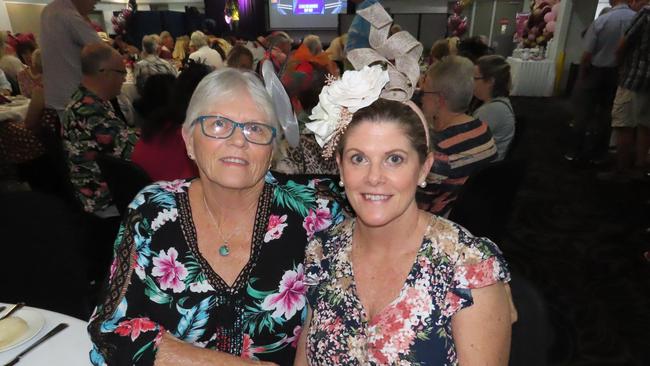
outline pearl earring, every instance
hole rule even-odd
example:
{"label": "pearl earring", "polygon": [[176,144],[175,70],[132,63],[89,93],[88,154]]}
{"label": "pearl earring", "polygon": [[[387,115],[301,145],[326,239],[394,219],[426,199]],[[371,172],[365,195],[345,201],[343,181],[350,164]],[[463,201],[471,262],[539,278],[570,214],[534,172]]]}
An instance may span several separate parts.
{"label": "pearl earring", "polygon": [[340,187],[344,187],[344,182],[341,180],[339,180],[338,184]]}
{"label": "pearl earring", "polygon": [[425,181],[422,182],[418,185],[422,188],[426,188],[427,184],[427,182]]}

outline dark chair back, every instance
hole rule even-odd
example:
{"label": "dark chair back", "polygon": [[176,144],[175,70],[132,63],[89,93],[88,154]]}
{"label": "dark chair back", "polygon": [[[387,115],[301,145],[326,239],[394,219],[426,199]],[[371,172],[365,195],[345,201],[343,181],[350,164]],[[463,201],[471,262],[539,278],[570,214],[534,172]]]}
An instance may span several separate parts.
{"label": "dark chair back", "polygon": [[506,159],[509,160],[516,159],[517,154],[520,155],[521,146],[521,142],[526,131],[527,124],[525,118],[521,116],[516,116],[515,133],[506,153]]}
{"label": "dark chair back", "polygon": [[523,178],[525,170],[525,162],[521,160],[504,160],[489,165],[471,176],[463,186],[452,208],[449,219],[465,227],[474,235],[486,237],[494,241],[499,242],[509,218],[513,207],[513,202]]}
{"label": "dark chair back", "polygon": [[103,176],[107,183],[115,204],[121,215],[124,215],[129,204],[140,190],[152,182],[152,180],[144,170],[135,163],[106,155],[99,155],[97,161]]}
{"label": "dark chair back", "polygon": [[2,250],[0,257],[0,277],[2,281],[0,292],[3,302],[12,302],[23,301],[30,305],[60,312],[84,319],[90,315],[91,308],[88,299],[88,268],[90,264],[85,254],[89,243],[89,232],[80,213],[55,196],[33,191],[11,192],[0,194],[0,234]]}
{"label": "dark chair back", "polygon": [[6,78],[7,80],[10,84],[12,89],[11,91],[11,95],[16,96],[16,95],[20,95],[21,93],[18,81],[14,78],[11,76],[5,73]]}
{"label": "dark chair back", "polygon": [[509,366],[547,366],[548,352],[554,337],[554,333],[550,322],[549,313],[546,301],[538,289],[518,272],[512,271],[510,286],[514,304],[518,314],[518,319],[513,325]]}

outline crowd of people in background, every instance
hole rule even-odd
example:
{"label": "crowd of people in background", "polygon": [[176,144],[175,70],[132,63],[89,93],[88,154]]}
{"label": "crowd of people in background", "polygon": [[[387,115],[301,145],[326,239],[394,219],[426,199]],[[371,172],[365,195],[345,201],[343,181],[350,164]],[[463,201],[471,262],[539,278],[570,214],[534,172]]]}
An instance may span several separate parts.
{"label": "crowd of people in background", "polygon": [[[404,206],[419,236],[430,242],[445,242],[445,256],[461,254],[469,269],[475,261],[490,261],[491,279],[482,285],[477,279],[454,278],[455,298],[442,298],[449,314],[471,304],[470,288],[507,281],[509,274],[495,244],[475,239],[463,229],[433,217],[448,217],[465,181],[494,162],[505,160],[516,133],[516,113],[508,97],[511,83],[510,66],[504,57],[495,54],[481,37],[439,39],[418,60],[422,72],[411,99],[421,108],[414,111],[395,101],[378,101],[354,118],[333,159],[323,158],[321,137],[306,125],[325,110],[323,91],[355,69],[347,55],[356,48],[369,47],[358,35],[364,33],[356,18],[349,33],[338,36],[325,47],[318,35],[307,35],[299,41],[279,30],[252,40],[224,37],[199,30],[185,36],[164,31],[148,35],[131,45],[122,37],[99,33],[88,23],[92,0],[54,0],[43,10],[39,43],[31,35],[0,33],[0,94],[29,97],[30,104],[24,120],[2,125],[3,159],[16,164],[49,153],[61,153],[76,200],[85,212],[106,220],[120,217],[96,158],[102,154],[137,163],[153,181],[168,181],[146,188],[133,203],[116,242],[133,251],[118,253],[110,274],[112,289],[128,293],[119,304],[110,299],[99,306],[90,330],[96,347],[90,355],[95,365],[110,360],[152,361],[161,340],[159,364],[210,358],[185,343],[173,343],[182,337],[192,339],[190,330],[168,329],[189,313],[219,308],[226,318],[211,319],[224,326],[224,333],[204,342],[229,353],[253,352],[248,333],[257,335],[257,351],[292,360],[294,355],[283,348],[298,341],[313,352],[297,360],[327,363],[315,352],[326,340],[312,332],[300,339],[301,314],[266,302],[259,291],[249,288],[245,298],[234,297],[218,307],[207,279],[196,275],[197,268],[223,264],[232,249],[240,260],[248,253],[227,243],[247,243],[256,257],[263,248],[247,241],[254,233],[266,242],[280,238],[286,225],[285,249],[302,253],[295,258],[304,258],[303,247],[288,240],[306,233],[308,238],[344,220],[336,197],[318,197],[316,187],[327,181],[282,182],[289,190],[263,188],[269,183],[268,171],[290,175],[341,175],[340,184],[330,184],[329,189],[347,189],[362,235],[371,238],[375,218],[355,192],[369,200],[384,200],[384,195],[364,192],[355,183],[362,165],[370,163],[377,147],[362,137],[370,134],[390,147],[394,143],[413,156],[391,153],[388,165],[411,159],[407,194],[417,205]],[[650,9],[644,0],[619,0],[611,11],[598,19],[585,37],[589,40],[579,90],[580,104],[592,99],[609,114],[614,105],[614,120],[610,122],[618,133],[619,164],[617,174],[645,166],[648,147],[648,28]],[[311,257],[305,268],[265,253],[267,262],[257,269],[246,267],[244,272],[260,271],[259,287],[272,292],[274,284],[265,282],[269,273],[287,283],[309,271],[325,278],[347,265],[342,257],[327,257],[327,252],[342,253],[327,240],[352,240],[354,224],[310,244]],[[282,124],[275,119],[261,79],[262,65],[268,62],[287,93],[299,127],[299,144],[292,146],[282,136]],[[252,172],[245,182],[256,189],[253,196],[246,196],[250,186],[229,198],[220,187],[231,184],[209,154],[225,154],[226,147],[213,145],[223,139],[233,145],[253,144],[248,156],[226,156],[227,163],[249,165]],[[279,344],[276,332],[246,331],[234,320],[243,305],[285,316],[277,325],[287,332]],[[309,299],[311,325],[327,329],[327,311],[340,311],[336,302],[312,292]],[[164,319],[144,319],[138,306],[145,294],[157,304],[178,303]],[[143,242],[154,242],[159,253],[154,260],[133,264],[137,281],[121,268],[142,250]],[[586,142],[582,133],[568,159],[598,153],[600,133]],[[191,242],[198,236],[201,245],[207,239],[224,243],[217,251],[195,263],[187,259],[203,248]],[[517,317],[508,305],[507,287],[501,286],[496,296],[507,326]],[[220,282],[227,297],[244,284],[237,282],[238,264]],[[183,291],[186,276],[196,276],[191,284],[192,300],[173,299],[161,290]],[[580,128],[586,129],[596,110],[583,109],[577,118]],[[502,324],[491,324],[503,350],[509,341]],[[218,224],[233,229],[232,237],[211,229],[216,213]],[[338,357],[353,356],[359,345],[343,344]],[[249,226],[225,224],[227,215],[233,215]],[[253,222],[261,216],[269,220],[269,226],[257,228]],[[171,219],[176,227],[158,234],[158,229]],[[469,354],[464,343],[458,352],[463,360],[473,359]],[[612,69],[625,65],[622,79],[617,80]],[[218,201],[228,203],[235,214],[219,209]],[[455,351],[444,348],[447,360],[456,361]],[[454,341],[476,341],[465,332]],[[153,331],[136,341],[135,326],[143,332]],[[618,58],[615,47],[622,38],[626,40]],[[374,122],[382,117],[401,128]],[[451,325],[447,324],[436,331],[449,335]],[[400,188],[398,175],[385,178]],[[395,23],[388,36],[402,32]],[[191,221],[197,222],[197,231],[187,231]],[[345,318],[350,327],[342,332],[353,332],[353,320]],[[504,362],[486,350],[483,356]],[[636,161],[632,156],[634,140],[637,145]],[[343,266],[329,269],[330,260]],[[620,22],[630,25],[624,33]],[[433,235],[431,227],[443,230]],[[362,306],[348,311],[364,311]]]}

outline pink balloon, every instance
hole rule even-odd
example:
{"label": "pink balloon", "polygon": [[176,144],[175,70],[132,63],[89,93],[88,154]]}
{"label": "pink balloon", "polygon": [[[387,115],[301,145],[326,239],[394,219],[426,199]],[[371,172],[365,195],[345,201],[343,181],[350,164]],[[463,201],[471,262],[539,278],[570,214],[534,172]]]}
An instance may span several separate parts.
{"label": "pink balloon", "polygon": [[560,7],[561,3],[556,3],[558,4],[553,5],[551,11],[552,14],[554,14],[554,18],[557,19],[558,15],[559,17]]}
{"label": "pink balloon", "polygon": [[544,19],[545,22],[548,23],[554,20],[555,20],[554,14],[551,12],[549,12],[545,14]]}
{"label": "pink balloon", "polygon": [[555,32],[556,24],[556,22],[554,21],[550,21],[552,22],[547,23],[545,28],[548,32],[553,33]]}

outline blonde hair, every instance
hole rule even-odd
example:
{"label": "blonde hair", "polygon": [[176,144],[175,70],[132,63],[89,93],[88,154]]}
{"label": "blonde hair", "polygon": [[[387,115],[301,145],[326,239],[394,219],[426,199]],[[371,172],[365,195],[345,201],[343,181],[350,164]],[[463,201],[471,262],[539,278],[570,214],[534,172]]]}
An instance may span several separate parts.
{"label": "blonde hair", "polygon": [[172,56],[174,60],[181,61],[181,62],[186,58],[190,40],[188,36],[180,36],[176,38],[175,44]]}

